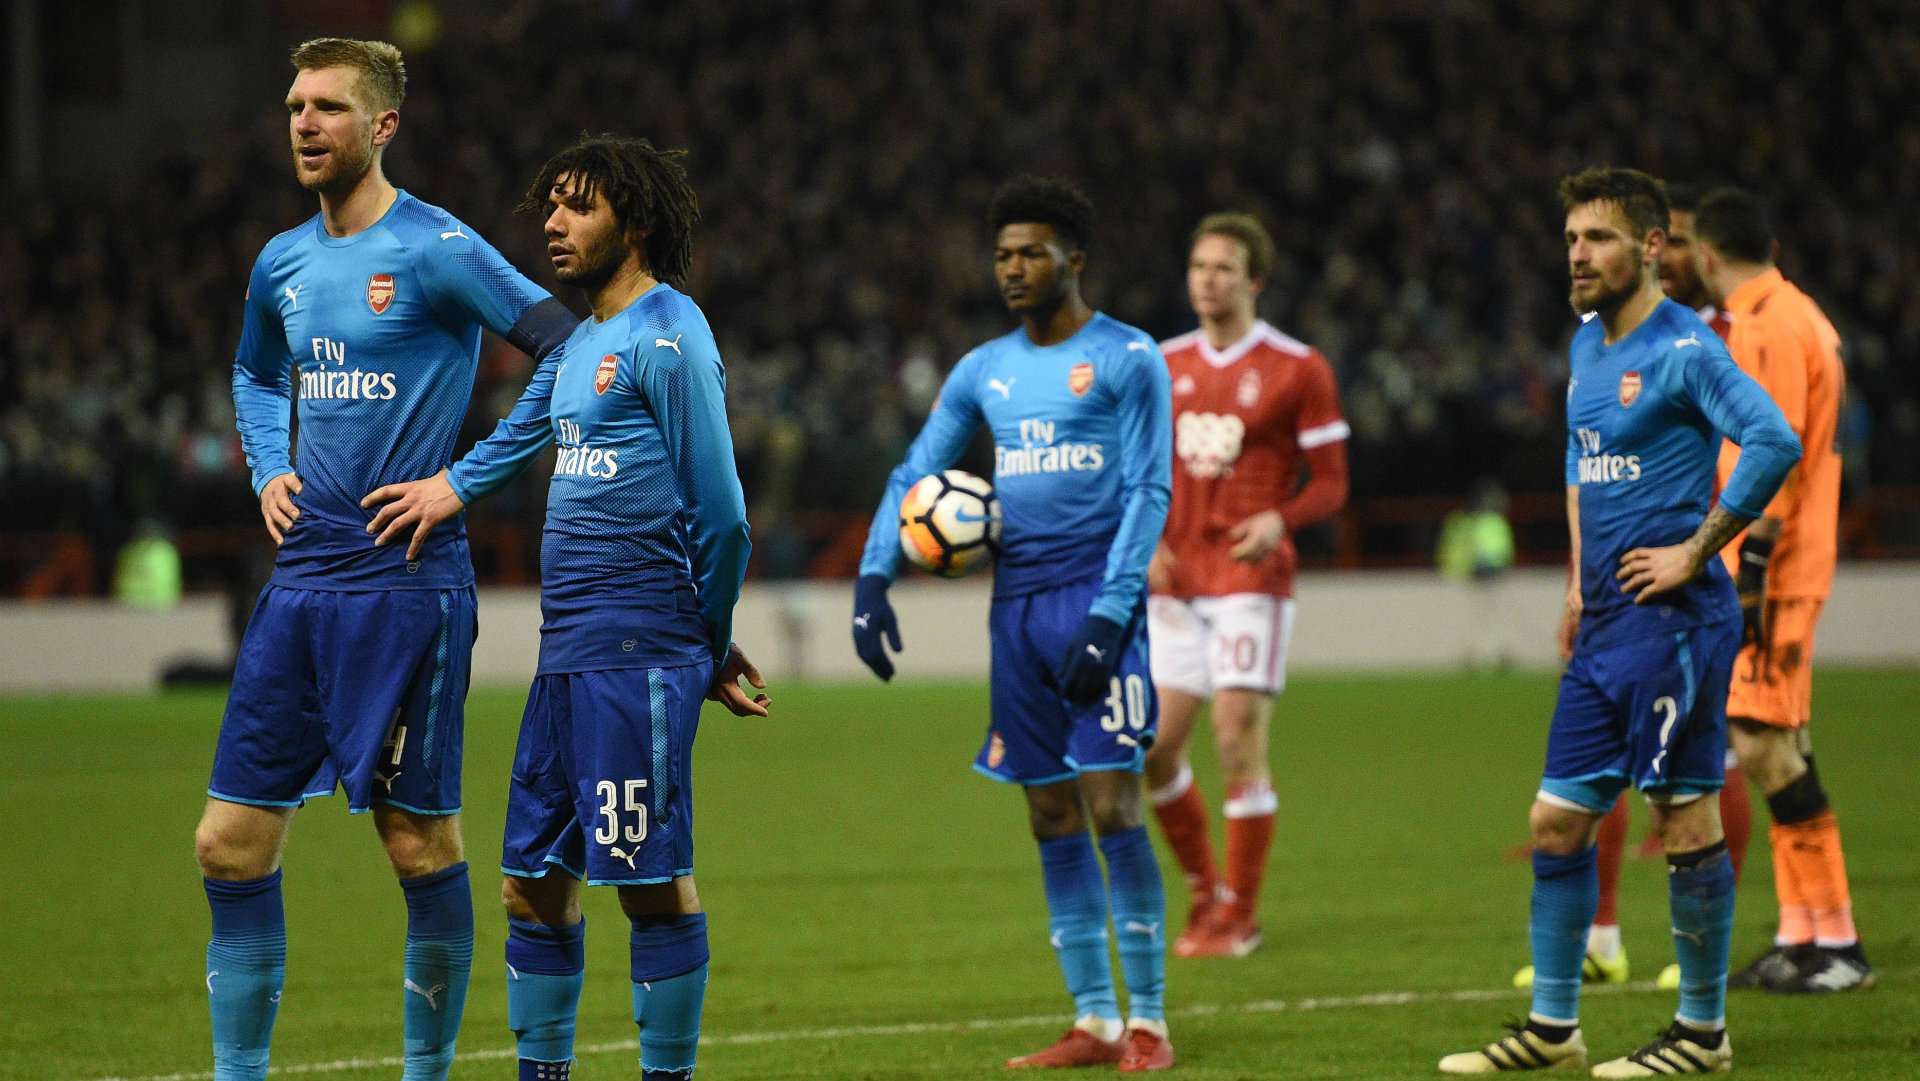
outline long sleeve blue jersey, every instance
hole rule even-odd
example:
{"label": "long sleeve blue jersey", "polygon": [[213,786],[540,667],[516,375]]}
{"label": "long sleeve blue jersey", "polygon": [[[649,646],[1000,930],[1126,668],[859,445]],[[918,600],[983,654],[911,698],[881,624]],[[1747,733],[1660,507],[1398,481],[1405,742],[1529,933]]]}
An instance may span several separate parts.
{"label": "long sleeve blue jersey", "polygon": [[[448,464],[471,395],[483,326],[539,357],[572,328],[571,316],[449,213],[402,192],[379,222],[346,238],[329,236],[319,215],[267,243],[252,269],[232,378],[237,422],[256,494],[273,478],[295,471],[304,488],[294,500],[301,512],[278,550],[272,581],[275,585],[338,590],[441,589],[470,585],[473,577],[463,520],[435,532],[415,562],[405,560],[405,544],[376,547],[365,529],[373,513],[358,506],[365,494],[383,485],[432,475]],[[298,379],[298,463],[292,461],[290,428],[295,372]]]}
{"label": "long sleeve blue jersey", "polygon": [[1717,458],[1722,436],[1741,446],[1743,454],[1719,501],[1738,514],[1758,517],[1801,454],[1800,442],[1766,392],[1736,366],[1718,336],[1687,307],[1665,299],[1640,326],[1612,346],[1605,345],[1602,321],[1590,318],[1572,337],[1565,481],[1579,489],[1580,577],[1584,607],[1581,643],[1598,648],[1637,637],[1738,617],[1738,603],[1722,560],[1710,558],[1703,572],[1685,586],[1636,605],[1616,579],[1621,557],[1634,548],[1680,544],[1695,532],[1712,504]]}
{"label": "long sleeve blue jersey", "polygon": [[1145,571],[1166,520],[1171,490],[1171,398],[1169,372],[1154,340],[1139,330],[1098,313],[1065,342],[1036,346],[1022,328],[986,343],[964,356],[949,375],[929,419],[890,479],[870,527],[860,573],[894,576],[900,555],[898,513],[903,494],[918,479],[956,462],[979,424],[987,425],[995,441],[994,483],[1003,508],[1002,550],[995,569],[994,596],[1005,599],[1103,575],[1091,612],[1125,625],[1135,615],[1145,592]]}
{"label": "long sleeve blue jersey", "polygon": [[588,319],[541,365],[508,418],[452,468],[449,479],[457,495],[469,504],[501,487],[550,442],[558,445],[542,545],[542,631],[539,674],[682,665],[722,658],[731,640],[731,620],[750,554],[748,528],[725,406],[725,372],[710,327],[693,300],[662,283],[604,322]]}

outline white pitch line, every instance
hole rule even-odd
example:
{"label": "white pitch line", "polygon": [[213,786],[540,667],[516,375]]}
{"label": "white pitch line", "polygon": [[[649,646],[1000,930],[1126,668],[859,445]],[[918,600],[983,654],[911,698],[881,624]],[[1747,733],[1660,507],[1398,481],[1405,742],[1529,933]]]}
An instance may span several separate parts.
{"label": "white pitch line", "polygon": [[[1512,988],[1494,990],[1408,991],[1313,997],[1292,1000],[1272,999],[1230,1004],[1197,1004],[1168,1011],[1174,1018],[1244,1014],[1264,1014],[1392,1007],[1429,1003],[1467,1003],[1509,1000],[1522,993]],[[1062,1013],[1011,1017],[780,1030],[702,1036],[701,1047],[740,1046],[797,1041],[868,1038],[937,1033],[989,1031],[1058,1025],[1066,1018]],[[405,1065],[401,1055],[344,1059],[273,1067],[272,1076],[326,1074],[362,1069],[392,1068]],[[87,1081],[211,1081],[214,1075],[208,1070],[155,1075],[98,1077]],[[636,1038],[575,1047],[575,1058],[638,1050]],[[1621,984],[1601,984],[1583,988],[1582,996],[1629,993],[1656,990],[1652,980]],[[457,1054],[457,1062],[478,1062],[516,1058],[515,1048],[496,1048]]]}

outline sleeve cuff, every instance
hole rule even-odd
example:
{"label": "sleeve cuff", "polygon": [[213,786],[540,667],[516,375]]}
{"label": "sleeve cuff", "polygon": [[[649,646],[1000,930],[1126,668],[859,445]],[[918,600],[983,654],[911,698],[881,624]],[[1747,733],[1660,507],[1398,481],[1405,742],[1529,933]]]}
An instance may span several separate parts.
{"label": "sleeve cuff", "polygon": [[257,499],[268,484],[278,477],[296,472],[289,466],[285,467],[275,467],[259,476],[253,485],[253,492]]}

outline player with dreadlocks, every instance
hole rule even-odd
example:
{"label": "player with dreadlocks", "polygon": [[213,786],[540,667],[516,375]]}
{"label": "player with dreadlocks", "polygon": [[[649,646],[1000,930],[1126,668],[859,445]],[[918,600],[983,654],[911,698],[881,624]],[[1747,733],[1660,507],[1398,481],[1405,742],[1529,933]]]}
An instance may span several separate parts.
{"label": "player with dreadlocks", "polygon": [[749,554],[748,531],[725,409],[725,374],[710,327],[695,302],[675,288],[689,271],[698,204],[678,152],[660,150],[643,138],[587,136],[543,165],[518,210],[547,212],[544,231],[558,279],[583,288],[593,313],[539,369],[510,415],[446,474],[370,493],[367,504],[387,503],[371,527],[389,542],[413,526],[414,545],[434,523],[501,486],[550,442],[558,445],[542,548],[542,635],[538,669],[526,706],[511,780],[503,856],[510,1025],[516,1033],[522,1081],[563,1081],[569,1074],[585,954],[579,883],[615,886],[630,924],[634,1017],[641,1030],[641,1064],[646,1081],[688,1078],[693,1072],[709,960],[706,924],[692,877],[691,752],[702,698],[719,700],[737,715],[767,716],[768,696],[747,694],[736,681],[765,682],[731,639],[731,617]]}

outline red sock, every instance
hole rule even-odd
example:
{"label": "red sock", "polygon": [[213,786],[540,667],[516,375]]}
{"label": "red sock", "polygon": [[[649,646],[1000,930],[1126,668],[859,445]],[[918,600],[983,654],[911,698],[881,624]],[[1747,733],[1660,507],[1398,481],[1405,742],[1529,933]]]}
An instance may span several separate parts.
{"label": "red sock", "polygon": [[1720,811],[1726,843],[1737,883],[1744,864],[1752,828],[1751,796],[1742,771],[1738,766],[1731,766],[1726,770],[1725,782],[1720,795]]}
{"label": "red sock", "polygon": [[1227,883],[1231,896],[1231,914],[1238,919],[1250,918],[1255,911],[1274,831],[1274,817],[1278,803],[1269,782],[1264,779],[1230,787],[1225,807],[1227,822]]}
{"label": "red sock", "polygon": [[1617,925],[1619,921],[1617,908],[1620,874],[1628,830],[1628,808],[1623,793],[1599,824],[1597,839],[1597,856],[1599,887],[1599,902],[1593,924],[1605,926]]}
{"label": "red sock", "polygon": [[1213,900],[1218,882],[1205,804],[1194,784],[1190,768],[1183,764],[1176,779],[1164,788],[1150,791],[1149,796],[1163,832],[1186,876],[1194,905]]}

